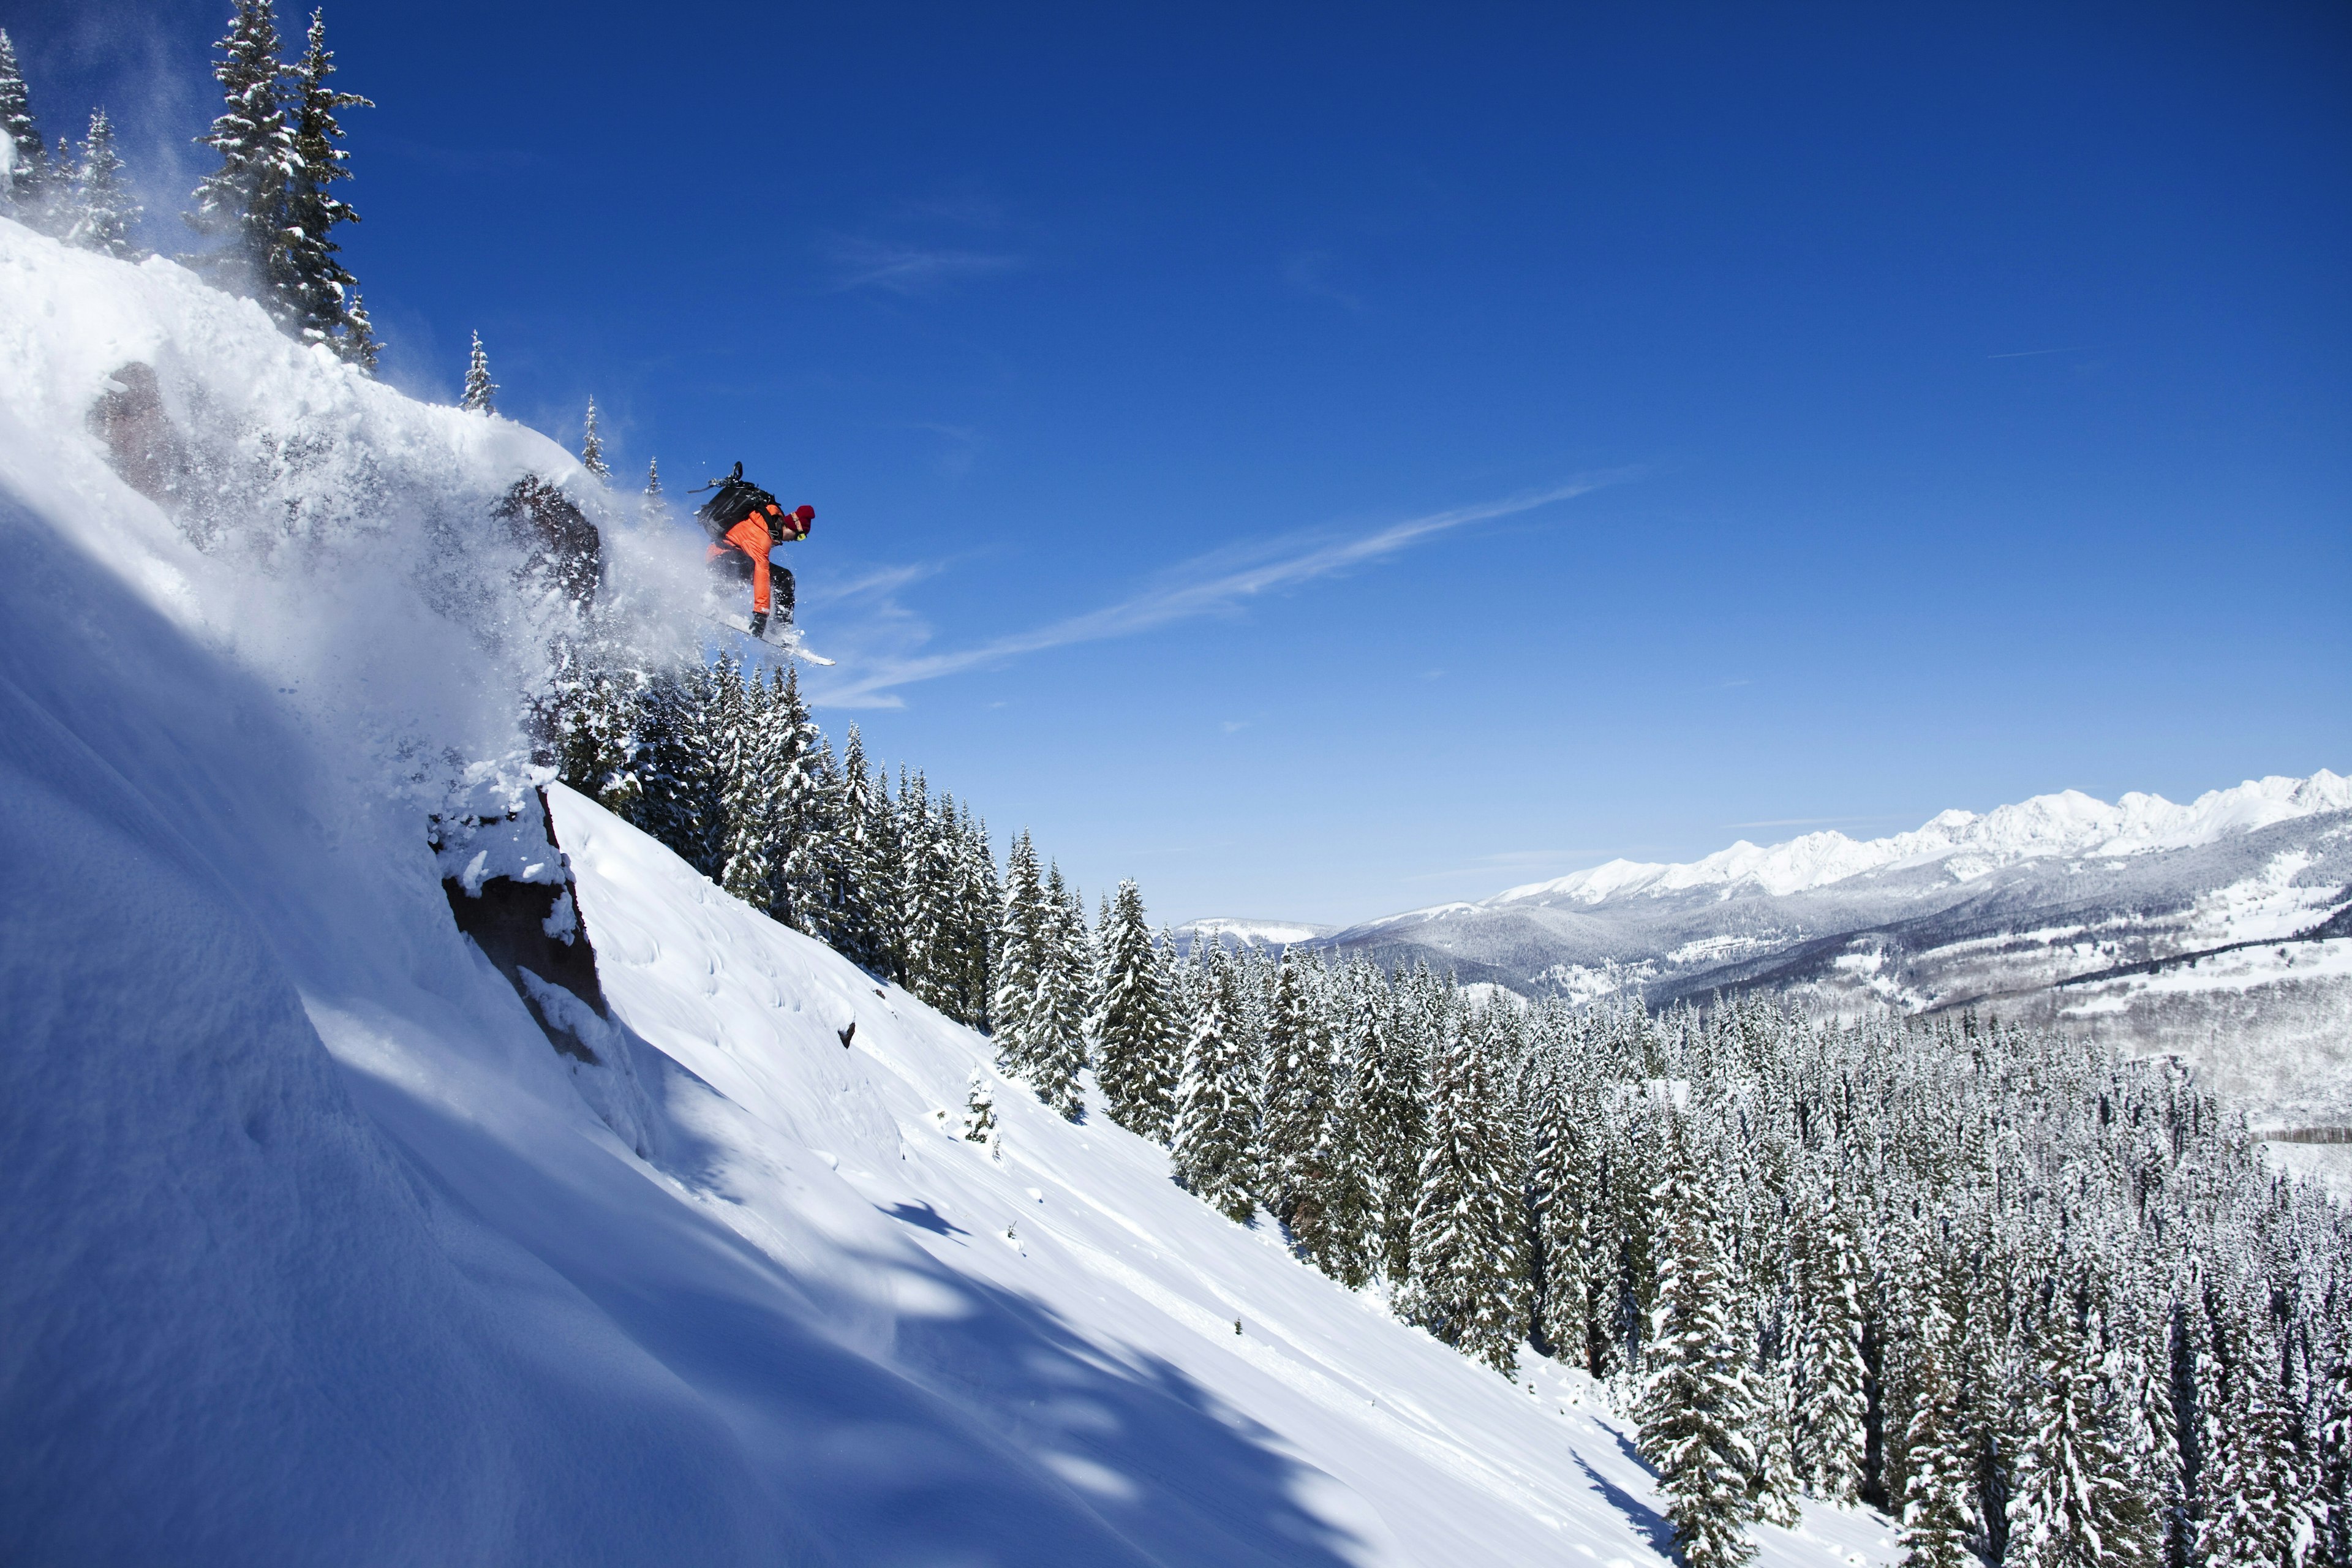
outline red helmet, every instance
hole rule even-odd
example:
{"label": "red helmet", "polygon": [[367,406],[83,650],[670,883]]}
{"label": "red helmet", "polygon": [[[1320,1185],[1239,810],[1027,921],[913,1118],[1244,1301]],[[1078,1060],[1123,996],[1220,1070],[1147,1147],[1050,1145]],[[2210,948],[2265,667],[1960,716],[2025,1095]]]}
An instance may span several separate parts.
{"label": "red helmet", "polygon": [[804,503],[796,508],[793,515],[797,518],[804,529],[815,517],[815,509],[811,505]]}

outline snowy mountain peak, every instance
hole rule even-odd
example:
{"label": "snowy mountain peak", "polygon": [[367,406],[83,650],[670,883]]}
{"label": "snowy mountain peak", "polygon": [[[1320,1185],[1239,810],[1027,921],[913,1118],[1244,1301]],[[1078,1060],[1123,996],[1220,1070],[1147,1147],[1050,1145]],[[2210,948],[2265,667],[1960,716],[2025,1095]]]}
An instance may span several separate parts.
{"label": "snowy mountain peak", "polygon": [[2113,805],[2072,789],[1996,807],[1981,815],[1957,808],[1939,813],[1916,830],[1863,842],[1826,829],[1761,848],[1744,839],[1690,864],[1668,865],[1618,859],[1556,879],[1513,888],[1482,902],[1483,909],[1530,901],[1596,905],[1622,894],[1662,895],[1706,887],[1782,896],[1830,885],[1864,873],[1942,861],[1952,880],[1969,881],[2021,860],[2047,856],[2122,857],[2205,844],[2294,818],[2352,808],[2352,779],[2324,769],[2306,778],[2273,776],[2209,792],[2185,806],[2147,793],[2129,792]]}

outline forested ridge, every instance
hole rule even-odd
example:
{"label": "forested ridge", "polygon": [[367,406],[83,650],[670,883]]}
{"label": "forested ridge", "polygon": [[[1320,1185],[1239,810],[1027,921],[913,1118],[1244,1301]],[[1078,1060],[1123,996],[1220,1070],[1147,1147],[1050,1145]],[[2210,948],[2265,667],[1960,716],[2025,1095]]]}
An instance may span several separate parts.
{"label": "forested ridge", "polygon": [[[838,757],[808,715],[793,673],[751,674],[729,658],[681,676],[593,671],[570,683],[559,725],[565,777],[669,845],[723,887],[995,1037],[1003,1069],[1070,1118],[1085,1114],[1079,1073],[1091,1067],[1108,1115],[1170,1149],[1173,1178],[1238,1222],[1275,1224],[1297,1257],[1507,1375],[1528,1352],[1580,1365],[1636,1420],[1687,1563],[1744,1562],[1750,1519],[1792,1522],[1798,1495],[1880,1508],[1900,1519],[1907,1562],[1922,1564],[2352,1564],[2352,1220],[2319,1190],[2268,1169],[2248,1129],[2180,1068],[1974,1017],[1812,1021],[1752,998],[1656,1015],[1486,997],[1425,968],[1404,972],[1153,936],[1132,881],[1104,900],[1090,930],[1078,891],[1020,834],[1000,871],[984,823],[913,773],[892,787],[853,730]],[[965,1125],[992,1137],[982,1083]]]}

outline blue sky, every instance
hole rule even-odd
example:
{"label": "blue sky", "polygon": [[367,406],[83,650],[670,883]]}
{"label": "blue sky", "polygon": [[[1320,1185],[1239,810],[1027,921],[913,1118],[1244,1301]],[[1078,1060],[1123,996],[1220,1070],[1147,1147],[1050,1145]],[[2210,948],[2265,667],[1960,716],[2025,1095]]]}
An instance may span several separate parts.
{"label": "blue sky", "polygon": [[[2248,776],[2352,764],[2352,14],[2340,5],[1119,7],[468,5],[341,0],[327,12],[345,84],[380,103],[349,117],[361,226],[345,239],[403,386],[454,397],[470,330],[483,332],[509,413],[572,442],[591,392],[625,474],[657,454],[675,489],[733,460],[821,517],[797,558],[812,641],[842,658],[824,720],[975,802],[1000,832],[1027,824],[1089,892],[1133,874],[1158,919],[1226,913],[1345,921],[1559,874],[1615,856],[1674,859],[1829,825],[1863,837],[2061,787],[2189,796]],[[194,181],[225,5],[36,2],[7,16],[52,136],[103,100],[127,127],[126,151],[166,196]]]}

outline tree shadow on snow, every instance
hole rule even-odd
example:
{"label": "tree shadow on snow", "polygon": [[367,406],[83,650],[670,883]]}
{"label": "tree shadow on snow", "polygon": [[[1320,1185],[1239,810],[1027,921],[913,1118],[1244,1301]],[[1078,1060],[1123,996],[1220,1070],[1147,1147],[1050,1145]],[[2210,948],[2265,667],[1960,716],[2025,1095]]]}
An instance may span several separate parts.
{"label": "tree shadow on snow", "polygon": [[962,1227],[956,1226],[939,1214],[929,1203],[907,1203],[901,1202],[881,1207],[880,1211],[899,1221],[945,1237],[969,1235]]}
{"label": "tree shadow on snow", "polygon": [[[782,1264],[694,1205],[635,1204],[624,1245],[608,1214],[581,1214],[578,1224],[533,1223],[528,1244],[686,1384],[722,1409],[791,1517],[858,1563],[1049,1565],[1185,1564],[1189,1568],[1344,1568],[1359,1538],[1307,1509],[1299,1498],[1323,1473],[1282,1452],[1278,1435],[1232,1407],[1171,1362],[1083,1331],[1039,1300],[956,1270],[913,1244],[850,1251],[879,1279],[917,1275],[918,1293],[869,1314],[841,1292],[841,1281]],[[675,1174],[719,1170],[721,1152],[665,1115],[660,1162]],[[945,1237],[970,1236],[927,1202],[897,1202],[876,1212]],[[575,1201],[558,1176],[524,1166],[500,1178],[538,1186],[551,1206]],[[639,1068],[691,1075],[638,1036]],[[508,1184],[503,1198],[540,1205]]]}
{"label": "tree shadow on snow", "polygon": [[[1661,1556],[1675,1562],[1675,1535],[1672,1524],[1663,1514],[1599,1472],[1580,1454],[1576,1456],[1576,1463],[1603,1497],[1619,1510]],[[1620,1436],[1620,1445],[1632,1451]]]}

